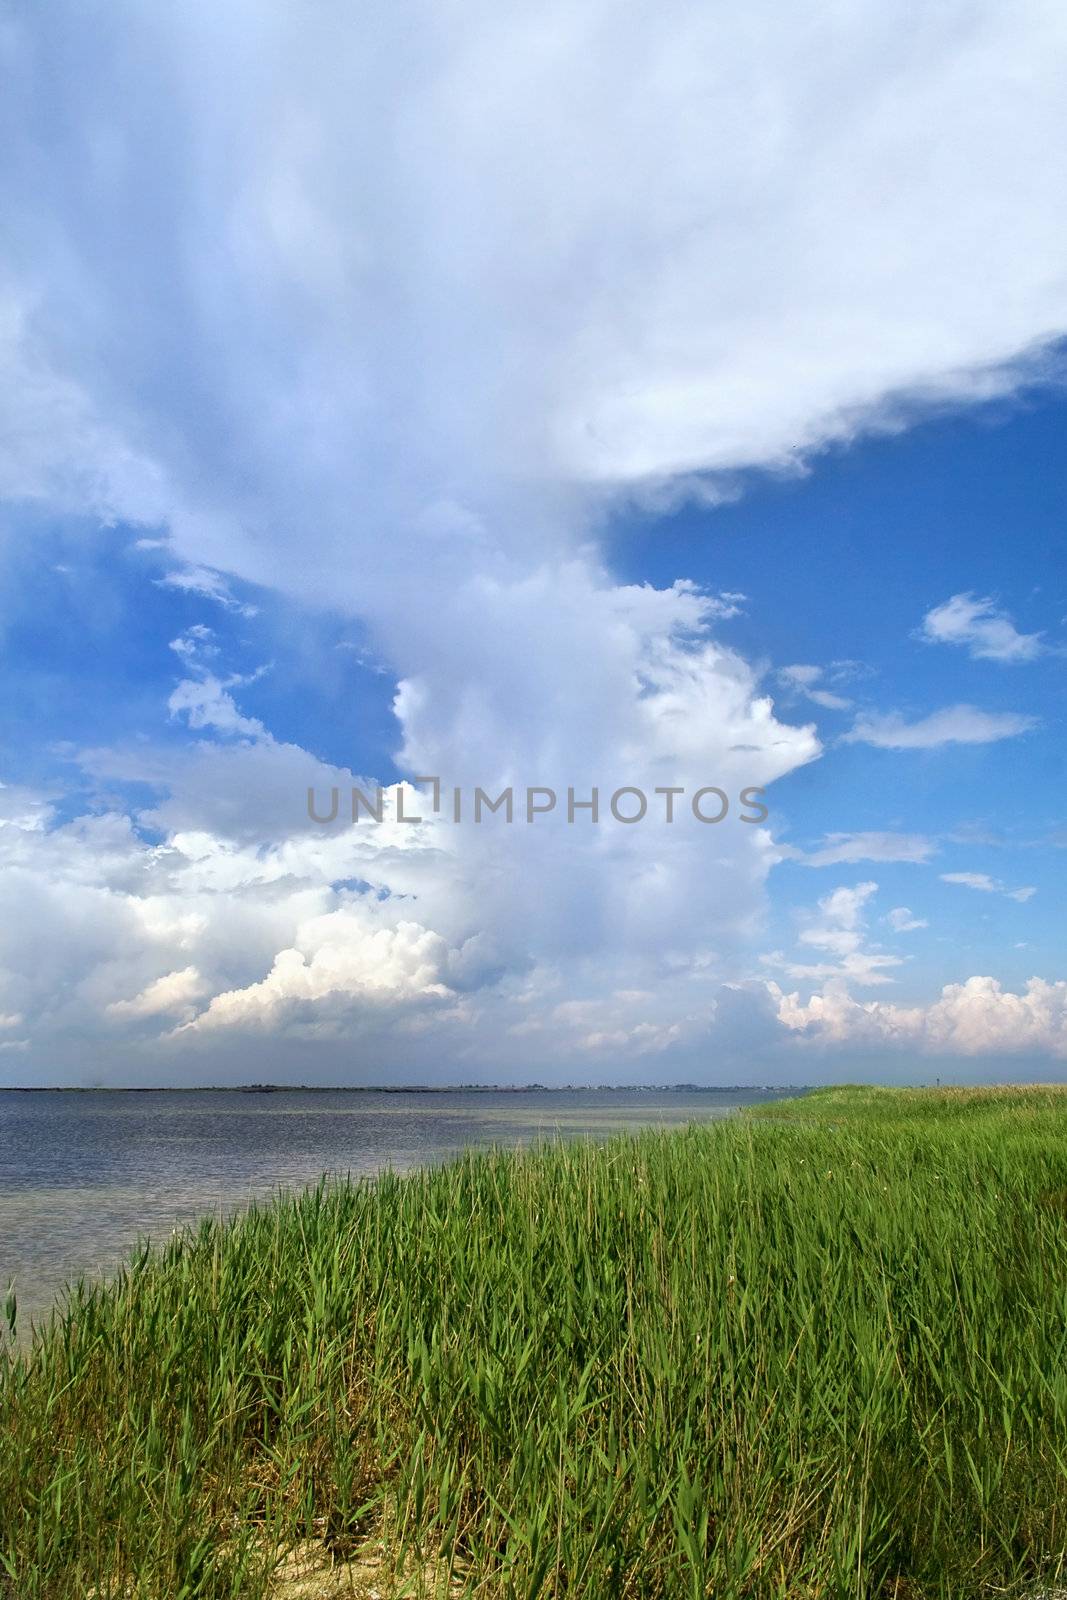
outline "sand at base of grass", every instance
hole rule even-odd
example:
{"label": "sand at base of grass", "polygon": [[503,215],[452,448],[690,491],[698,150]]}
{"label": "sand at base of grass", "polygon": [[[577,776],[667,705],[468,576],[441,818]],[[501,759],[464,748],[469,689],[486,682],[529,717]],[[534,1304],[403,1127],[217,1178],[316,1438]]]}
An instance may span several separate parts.
{"label": "sand at base of grass", "polygon": [[452,1600],[463,1593],[463,1582],[442,1562],[425,1562],[420,1567],[409,1562],[397,1573],[386,1557],[380,1541],[370,1541],[353,1558],[336,1562],[321,1545],[306,1544],[289,1553],[276,1569],[270,1592],[271,1600],[353,1600]]}

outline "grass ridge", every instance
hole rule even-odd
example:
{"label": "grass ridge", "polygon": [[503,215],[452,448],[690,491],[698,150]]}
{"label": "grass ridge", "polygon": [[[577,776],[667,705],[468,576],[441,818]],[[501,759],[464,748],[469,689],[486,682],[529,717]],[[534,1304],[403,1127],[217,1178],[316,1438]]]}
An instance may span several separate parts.
{"label": "grass ridge", "polygon": [[0,1362],[0,1592],[21,1599],[259,1600],[271,1593],[279,1554],[309,1544],[343,1563],[375,1539],[411,1585],[482,1596],[718,1597],[976,1596],[1046,1587],[1064,1573],[1067,1528],[1067,1092],[1041,1086],[997,1092],[828,1089],[724,1123],[508,1152],[481,1152],[415,1175],[328,1185],[201,1226],[132,1259],[112,1283],[76,1285],[28,1350]]}

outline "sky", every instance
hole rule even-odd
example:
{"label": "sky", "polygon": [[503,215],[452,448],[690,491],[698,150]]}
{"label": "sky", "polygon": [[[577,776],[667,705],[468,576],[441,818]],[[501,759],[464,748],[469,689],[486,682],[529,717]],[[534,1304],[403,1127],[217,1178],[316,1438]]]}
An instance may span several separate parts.
{"label": "sky", "polygon": [[[16,4],[0,15],[0,932],[0,1084],[796,1082],[1061,1079],[1067,1060],[1064,527],[1067,507],[1066,17],[1051,3],[787,6],[421,3],[397,9],[255,5]],[[515,804],[474,820],[475,789]],[[352,787],[383,805],[351,822]]]}

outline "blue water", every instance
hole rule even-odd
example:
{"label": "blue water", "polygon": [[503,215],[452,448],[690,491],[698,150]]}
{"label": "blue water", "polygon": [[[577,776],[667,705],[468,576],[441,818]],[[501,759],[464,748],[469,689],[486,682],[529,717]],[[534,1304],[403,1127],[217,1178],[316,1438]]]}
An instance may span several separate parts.
{"label": "blue water", "polygon": [[20,1325],[46,1311],[67,1280],[111,1271],[145,1235],[157,1241],[206,1213],[231,1211],[255,1196],[314,1183],[325,1173],[372,1174],[388,1166],[398,1170],[443,1159],[468,1146],[524,1144],[551,1136],[604,1135],[622,1129],[648,1125],[674,1126],[728,1116],[746,1104],[771,1097],[767,1090],[684,1090],[631,1090],[385,1092],[344,1090],[0,1092],[0,1296],[13,1280],[18,1297]]}

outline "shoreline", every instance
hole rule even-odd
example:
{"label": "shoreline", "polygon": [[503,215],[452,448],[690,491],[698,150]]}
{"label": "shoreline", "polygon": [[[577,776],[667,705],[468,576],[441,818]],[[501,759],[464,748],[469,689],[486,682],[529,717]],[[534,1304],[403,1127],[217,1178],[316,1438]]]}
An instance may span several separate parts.
{"label": "shoreline", "polygon": [[279,1084],[269,1083],[188,1085],[178,1084],[150,1085],[0,1085],[0,1093],[36,1094],[135,1093],[341,1093],[415,1095],[455,1094],[565,1094],[590,1093],[619,1094],[710,1094],[761,1093],[797,1096],[810,1092],[816,1085],[732,1084],[712,1085],[688,1083],[656,1084],[570,1084],[555,1086],[535,1082],[524,1084],[450,1084],[444,1085],[410,1084]]}

